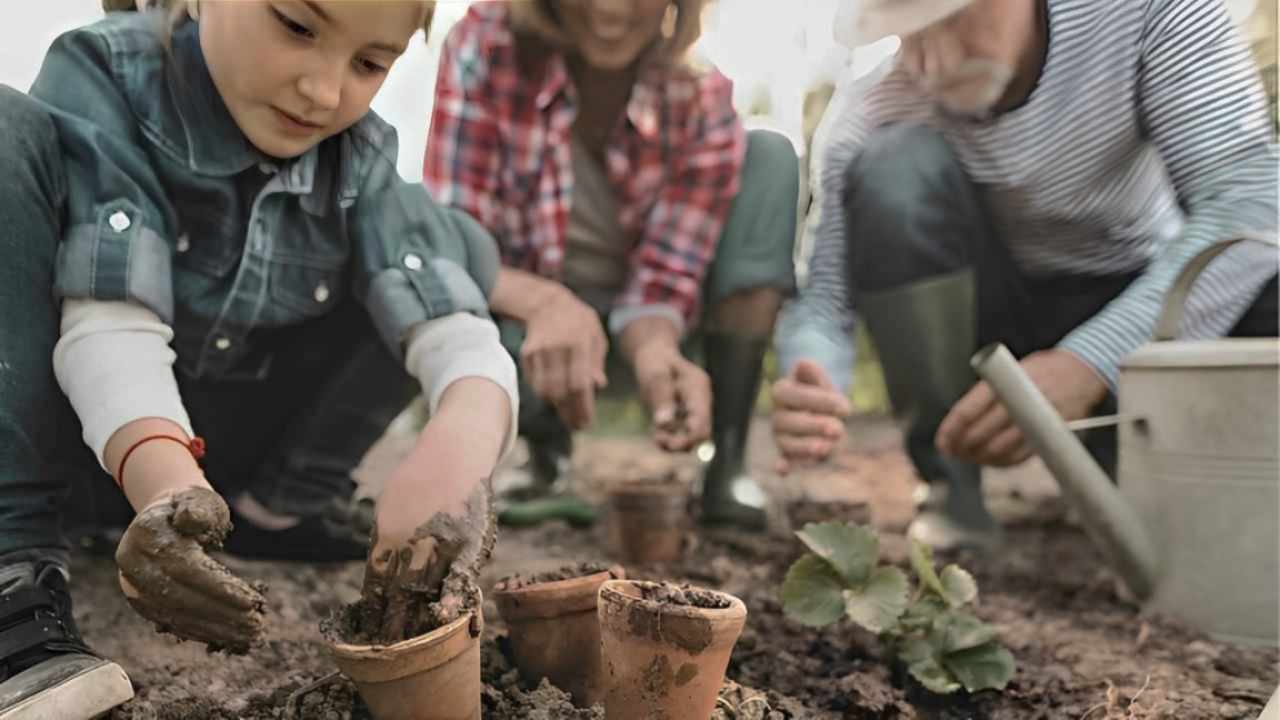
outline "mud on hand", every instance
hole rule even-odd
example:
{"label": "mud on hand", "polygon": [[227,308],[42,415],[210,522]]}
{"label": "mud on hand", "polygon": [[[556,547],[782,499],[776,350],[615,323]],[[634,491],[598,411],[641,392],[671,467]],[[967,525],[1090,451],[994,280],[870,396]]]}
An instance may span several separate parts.
{"label": "mud on hand", "polygon": [[206,551],[218,548],[231,529],[229,510],[221,497],[209,488],[191,488],[152,503],[137,515],[123,536],[116,551],[120,585],[131,605],[139,614],[155,623],[160,631],[208,644],[211,649],[244,654],[260,637],[264,626],[266,601],[262,594],[209,556]]}
{"label": "mud on hand", "polygon": [[362,636],[378,644],[389,644],[417,636],[455,621],[471,610],[479,610],[481,600],[477,579],[480,568],[490,559],[496,538],[496,524],[491,505],[490,483],[486,481],[477,484],[467,501],[464,515],[437,514],[421,525],[408,540],[396,542],[386,539],[380,544],[376,527],[373,536],[371,554],[366,568],[359,613],[356,619]]}

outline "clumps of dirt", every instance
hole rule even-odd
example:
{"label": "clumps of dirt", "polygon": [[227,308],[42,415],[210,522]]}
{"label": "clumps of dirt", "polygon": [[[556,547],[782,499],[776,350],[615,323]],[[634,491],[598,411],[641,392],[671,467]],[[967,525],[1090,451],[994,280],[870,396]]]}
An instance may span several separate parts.
{"label": "clumps of dirt", "polygon": [[612,486],[611,490],[615,492],[624,491],[640,492],[649,491],[673,491],[686,489],[686,483],[682,481],[677,472],[673,470],[648,477],[627,479]]}
{"label": "clumps of dirt", "polygon": [[573,565],[567,565],[555,570],[530,575],[514,574],[501,579],[495,586],[496,591],[512,591],[519,590],[532,585],[568,580],[608,572],[612,579],[619,579],[625,576],[620,567],[600,562],[584,562]]}
{"label": "clumps of dirt", "polygon": [[518,685],[502,688],[486,685],[482,692],[483,717],[492,720],[605,720],[604,710],[599,705],[588,709],[574,707],[568,694],[552,685],[545,677],[538,688],[532,691],[524,691]]}
{"label": "clumps of dirt", "polygon": [[639,590],[643,599],[663,605],[670,605],[692,607],[702,609],[727,609],[732,607],[732,602],[723,594],[688,586],[681,586],[665,582],[656,583],[640,582],[635,584]]}
{"label": "clumps of dirt", "polygon": [[786,503],[786,512],[790,529],[799,529],[808,524],[835,521],[845,522],[858,525],[868,525],[872,522],[871,506],[867,503],[832,501],[821,501],[808,498],[798,498]]}
{"label": "clumps of dirt", "polygon": [[482,678],[484,685],[482,692],[483,717],[487,720],[605,720],[604,709],[598,705],[591,708],[579,708],[574,706],[569,694],[544,679],[536,689],[528,690],[523,687],[518,670],[514,668],[508,656],[509,648],[504,635],[486,643],[482,657]]}
{"label": "clumps of dirt", "polygon": [[744,687],[730,680],[726,680],[720,691],[716,708],[709,720],[798,720],[811,717],[811,713],[799,703],[771,692],[767,693]]}

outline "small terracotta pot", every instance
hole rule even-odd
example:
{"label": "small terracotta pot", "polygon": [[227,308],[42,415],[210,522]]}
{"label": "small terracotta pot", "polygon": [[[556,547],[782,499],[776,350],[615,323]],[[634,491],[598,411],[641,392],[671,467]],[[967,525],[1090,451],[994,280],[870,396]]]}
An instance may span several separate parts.
{"label": "small terracotta pot", "polygon": [[614,551],[624,562],[642,564],[673,561],[682,557],[688,523],[688,492],[684,486],[667,483],[650,483],[638,482],[621,485],[610,492],[608,505],[610,541]]}
{"label": "small terracotta pot", "polygon": [[454,622],[424,635],[387,646],[376,646],[333,643],[332,650],[338,668],[353,681],[375,720],[481,720],[480,630],[479,614],[469,614]]}
{"label": "small terracotta pot", "polygon": [[600,572],[576,578],[528,585],[509,591],[503,583],[495,587],[494,600],[508,627],[512,653],[522,677],[527,684],[536,686],[544,677],[570,694],[578,707],[589,707],[603,700],[605,683],[600,651],[600,631],[597,610],[598,590],[603,583],[613,578],[625,578],[622,567],[614,567]]}
{"label": "small terracotta pot", "polygon": [[722,593],[712,593],[728,601],[727,609],[711,609],[665,604],[643,599],[640,587],[654,584],[614,579],[600,588],[599,609],[604,660],[610,684],[605,700],[607,720],[652,720],[659,718],[702,720],[709,718],[714,710],[732,649],[745,623],[747,609],[739,599]]}

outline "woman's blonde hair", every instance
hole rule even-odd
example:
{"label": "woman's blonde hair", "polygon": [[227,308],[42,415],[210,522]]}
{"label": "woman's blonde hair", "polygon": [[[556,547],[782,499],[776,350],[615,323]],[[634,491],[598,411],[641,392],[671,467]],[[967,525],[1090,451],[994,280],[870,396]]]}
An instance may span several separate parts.
{"label": "woman's blonde hair", "polygon": [[[688,63],[691,49],[701,37],[704,10],[714,0],[670,0],[663,26],[663,41],[652,57],[652,61],[666,66],[680,66]],[[518,38],[535,40],[552,48],[560,50],[572,50],[572,43],[562,30],[556,6],[560,0],[513,0],[509,2],[511,26]]]}

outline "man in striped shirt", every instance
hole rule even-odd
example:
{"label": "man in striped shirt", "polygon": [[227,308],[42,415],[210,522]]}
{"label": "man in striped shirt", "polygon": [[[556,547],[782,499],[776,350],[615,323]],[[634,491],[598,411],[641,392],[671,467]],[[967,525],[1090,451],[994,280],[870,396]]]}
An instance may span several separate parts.
{"label": "man in striped shirt", "polygon": [[[968,372],[967,359],[979,345],[1000,340],[1021,357],[1024,368],[1067,421],[1084,417],[1111,403],[1120,361],[1150,338],[1164,297],[1181,268],[1199,251],[1220,241],[1248,237],[1212,262],[1188,300],[1184,336],[1276,335],[1277,154],[1256,69],[1221,0],[863,0],[854,33],[859,44],[896,34],[903,39],[899,53],[871,76],[842,88],[827,113],[827,150],[822,154],[809,282],[780,324],[777,339],[785,376],[775,387],[775,437],[788,463],[821,460],[838,444],[853,354],[849,342],[855,309],[877,343],[894,407],[908,422],[907,448],[920,474],[935,489],[909,532],[936,546],[990,543],[999,533],[981,500],[979,467],[1019,464],[1032,453],[992,391]],[[1103,462],[1114,459],[1114,436],[1091,444]]]}

